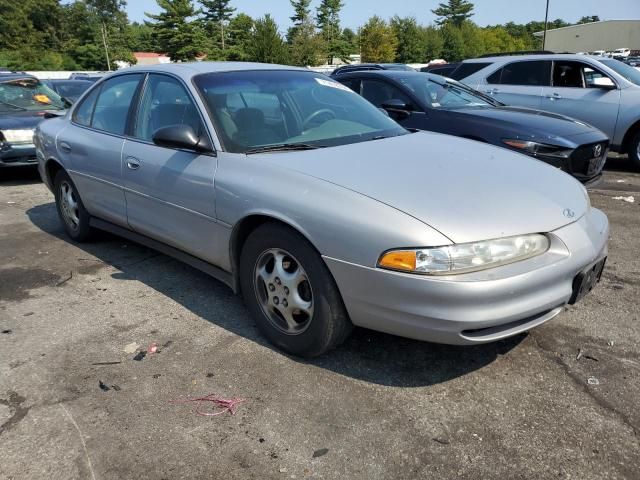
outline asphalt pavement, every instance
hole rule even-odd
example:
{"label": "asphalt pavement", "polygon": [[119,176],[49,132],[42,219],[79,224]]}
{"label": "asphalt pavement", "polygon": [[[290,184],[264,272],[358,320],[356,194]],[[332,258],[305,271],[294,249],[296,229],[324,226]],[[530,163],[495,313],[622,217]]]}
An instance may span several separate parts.
{"label": "asphalt pavement", "polygon": [[[640,174],[629,172],[624,159],[610,159],[604,183],[591,193],[592,204],[606,212],[611,222],[610,256],[601,282],[592,293],[547,324],[509,340],[477,347],[455,347],[429,344],[358,329],[343,346],[321,358],[307,362],[279,352],[262,339],[239,298],[221,283],[171,258],[106,233],[89,244],[75,244],[66,237],[56,215],[52,195],[29,170],[0,173],[0,479],[428,479],[530,479],[535,478],[640,479],[640,353]],[[171,401],[210,394],[243,400],[232,415],[199,416],[194,405]],[[198,408],[211,412],[209,403]]]}

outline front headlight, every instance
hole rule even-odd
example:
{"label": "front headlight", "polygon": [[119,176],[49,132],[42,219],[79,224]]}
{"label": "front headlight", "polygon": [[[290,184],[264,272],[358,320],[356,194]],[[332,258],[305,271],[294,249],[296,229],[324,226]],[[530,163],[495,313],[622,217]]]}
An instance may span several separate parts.
{"label": "front headlight", "polygon": [[34,129],[17,129],[15,130],[3,130],[0,134],[6,142],[11,143],[32,143],[33,141]]}
{"label": "front headlight", "polygon": [[502,142],[506,145],[519,150],[523,153],[535,156],[541,156],[559,158],[569,158],[573,150],[562,147],[530,141],[528,141],[517,139],[502,139]]}
{"label": "front headlight", "polygon": [[531,234],[484,241],[430,248],[394,250],[383,253],[378,262],[378,267],[387,269],[413,273],[433,275],[447,275],[465,273],[492,268],[526,259],[546,252],[549,247],[549,239],[543,234]]}

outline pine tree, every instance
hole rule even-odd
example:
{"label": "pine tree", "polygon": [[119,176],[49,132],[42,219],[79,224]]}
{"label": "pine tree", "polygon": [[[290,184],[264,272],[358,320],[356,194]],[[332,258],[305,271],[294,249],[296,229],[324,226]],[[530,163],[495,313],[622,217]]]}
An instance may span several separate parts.
{"label": "pine tree", "polygon": [[317,26],[321,31],[327,45],[328,51],[328,60],[331,65],[335,57],[346,59],[349,53],[347,46],[341,37],[340,19],[339,14],[344,5],[342,0],[322,0],[320,5],[317,9],[317,13],[316,18]]}
{"label": "pine tree", "polygon": [[154,21],[147,23],[153,27],[155,36],[159,49],[170,56],[173,61],[191,61],[203,51],[204,41],[204,35],[198,23],[193,21],[197,13],[193,4],[192,0],[157,0],[158,4],[163,11],[158,14],[145,14]]}
{"label": "pine tree", "polygon": [[287,36],[287,41],[290,45],[302,25],[310,21],[311,17],[310,4],[312,0],[289,0],[294,10],[294,14],[290,18],[294,25],[288,29]]}
{"label": "pine tree", "polygon": [[225,25],[231,18],[236,9],[230,6],[229,4],[231,0],[200,0],[200,2],[204,8],[203,11],[205,22],[210,22],[218,26],[220,33],[220,47],[223,52],[225,49]]}
{"label": "pine tree", "polygon": [[268,63],[287,63],[286,46],[278,30],[278,26],[270,15],[268,14],[261,18],[256,20],[254,26],[251,41],[249,45],[249,58],[253,61]]}
{"label": "pine tree", "polygon": [[466,0],[448,0],[448,3],[440,3],[439,7],[432,11],[432,13],[439,17],[435,22],[439,25],[443,25],[447,23],[450,23],[458,27],[462,25],[463,22],[473,16],[474,5],[470,2]]}
{"label": "pine tree", "polygon": [[229,35],[228,44],[226,55],[226,60],[245,61],[249,60],[248,52],[254,26],[254,21],[250,16],[243,13],[240,13],[230,20],[227,31]]}

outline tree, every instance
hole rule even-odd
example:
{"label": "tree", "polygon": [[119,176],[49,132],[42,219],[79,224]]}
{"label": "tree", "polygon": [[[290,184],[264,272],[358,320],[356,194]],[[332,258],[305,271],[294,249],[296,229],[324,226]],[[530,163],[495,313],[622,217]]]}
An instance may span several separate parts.
{"label": "tree", "polygon": [[465,40],[463,36],[461,28],[458,27],[451,23],[446,23],[441,27],[440,31],[443,40],[442,57],[449,62],[458,62],[465,58]]}
{"label": "tree", "polygon": [[345,28],[342,33],[342,40],[349,54],[355,54],[359,52],[359,39],[357,34],[353,30],[349,28]]}
{"label": "tree", "polygon": [[229,37],[228,44],[229,46],[226,52],[226,60],[245,61],[250,60],[248,52],[250,43],[252,39],[252,31],[254,27],[254,21],[248,14],[240,13],[229,21],[228,29]]}
{"label": "tree", "polygon": [[153,40],[153,28],[147,24],[142,24],[135,22],[128,24],[126,31],[126,41],[129,49],[134,52],[155,52],[156,46]]}
{"label": "tree", "polygon": [[310,6],[311,0],[289,0],[294,10],[294,14],[290,18],[294,25],[288,29],[287,36],[287,42],[291,44],[298,30],[303,24],[308,23],[311,19],[311,15]]}
{"label": "tree", "polygon": [[423,29],[425,61],[431,61],[435,59],[441,58],[443,47],[443,39],[440,30],[439,30],[432,26],[428,26]]}
{"label": "tree", "polygon": [[327,46],[327,59],[329,64],[333,64],[333,59],[336,57],[346,60],[349,54],[347,46],[341,37],[341,32],[339,14],[344,5],[341,0],[322,0],[317,10],[316,20],[317,26],[321,31]]}
{"label": "tree", "polygon": [[278,26],[270,15],[268,14],[263,17],[256,20],[254,26],[248,50],[248,56],[253,61],[268,63],[287,63],[286,46],[278,30]]}
{"label": "tree", "polygon": [[588,23],[599,22],[600,20],[599,16],[595,15],[591,16],[584,16],[576,23],[579,24],[583,24]]}
{"label": "tree", "polygon": [[205,22],[210,22],[218,27],[220,32],[220,48],[224,53],[225,47],[225,25],[231,18],[236,9],[233,7],[229,6],[230,0],[200,0],[200,2],[204,8],[203,13]]}
{"label": "tree", "polygon": [[157,0],[162,11],[158,14],[144,14],[153,21],[148,23],[154,29],[154,35],[160,51],[168,54],[173,61],[190,61],[203,52],[204,46],[204,35],[198,23],[193,21],[197,13],[191,0]]}
{"label": "tree", "polygon": [[390,24],[398,41],[398,46],[395,61],[402,63],[419,63],[425,61],[425,53],[424,32],[419,26],[415,18],[411,17],[402,18],[396,15],[391,20]]}
{"label": "tree", "polygon": [[[100,33],[104,49],[107,67],[110,72],[111,66],[109,50],[109,31],[112,29],[118,29],[122,35],[123,29],[128,23],[124,9],[126,5],[126,0],[85,0],[90,12],[98,18],[100,26]],[[122,38],[119,34],[117,38]]]}
{"label": "tree", "polygon": [[393,62],[395,58],[397,46],[398,42],[391,27],[381,18],[373,15],[361,29],[360,34],[361,58],[362,62],[370,62],[374,63],[385,62]]}
{"label": "tree", "polygon": [[326,54],[326,45],[322,36],[315,31],[315,27],[309,20],[297,26],[290,45],[290,63],[294,65],[303,66],[315,66],[321,64]]}
{"label": "tree", "polygon": [[443,25],[449,23],[451,23],[456,26],[461,26],[463,22],[473,16],[473,11],[474,5],[470,2],[466,0],[448,0],[448,3],[440,3],[438,8],[432,10],[432,13],[439,17],[435,22],[439,25]]}

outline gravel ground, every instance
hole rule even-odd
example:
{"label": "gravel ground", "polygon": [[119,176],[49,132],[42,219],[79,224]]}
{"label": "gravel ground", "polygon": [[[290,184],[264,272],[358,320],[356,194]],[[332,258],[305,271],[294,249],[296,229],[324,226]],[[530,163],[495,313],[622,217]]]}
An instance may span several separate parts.
{"label": "gravel ground", "polygon": [[[451,347],[418,342],[359,329],[342,347],[319,359],[306,362],[277,352],[261,338],[238,297],[223,285],[193,269],[156,252],[106,234],[89,244],[74,244],[66,238],[56,216],[52,195],[30,171],[0,172],[0,340],[0,479],[148,479],[204,478],[249,479],[527,478],[640,479],[640,380],[640,300],[640,174],[624,172],[625,162],[613,159],[604,184],[591,194],[593,204],[607,213],[611,222],[610,256],[601,284],[585,299],[542,327],[507,341],[476,347]],[[245,399],[234,415],[196,416],[191,405],[171,405],[170,400],[211,393]],[[135,362],[134,355],[156,341],[160,351]],[[633,204],[612,197],[635,195]]]}

